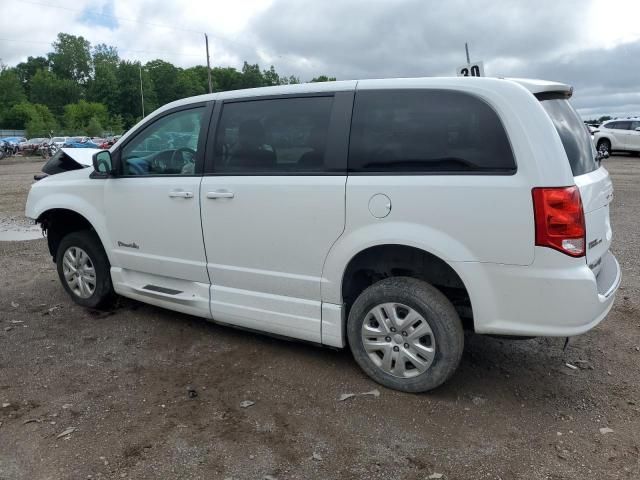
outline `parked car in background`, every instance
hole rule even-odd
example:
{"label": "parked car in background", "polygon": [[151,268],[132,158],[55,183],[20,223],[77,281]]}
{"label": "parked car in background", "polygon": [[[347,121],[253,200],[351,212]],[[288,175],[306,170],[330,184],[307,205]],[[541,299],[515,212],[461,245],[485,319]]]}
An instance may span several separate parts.
{"label": "parked car in background", "polygon": [[6,137],[1,139],[0,140],[1,141],[3,141],[11,150],[11,154],[16,154],[19,150],[19,148],[20,144],[25,142],[28,140],[24,137]]}
{"label": "parked car in background", "polygon": [[92,141],[89,137],[71,137],[66,140],[62,146],[62,148],[98,148],[98,145]]}
{"label": "parked car in background", "polygon": [[107,137],[103,142],[99,144],[99,148],[103,149],[107,149],[114,145],[121,136],[122,135],[118,135],[118,136]]}
{"label": "parked car in background", "polygon": [[626,152],[636,155],[640,155],[640,117],[612,120],[605,122],[598,128],[594,134],[594,143],[598,151],[602,153],[606,152],[610,154],[615,151]]}
{"label": "parked car in background", "polygon": [[56,147],[61,148],[64,144],[67,141],[68,137],[54,137],[51,139],[51,143],[53,143]]}
{"label": "parked car in background", "polygon": [[366,374],[384,386],[412,393],[434,389],[455,372],[464,351],[464,326],[482,335],[567,337],[582,334],[599,324],[611,310],[621,277],[619,264],[610,250],[613,235],[608,210],[614,191],[608,172],[600,163],[584,123],[568,101],[573,89],[568,85],[537,80],[457,77],[368,80],[304,84],[223,92],[175,101],[150,114],[111,149],[94,153],[93,168],[75,168],[32,184],[25,215],[43,225],[62,286],[77,304],[93,309],[110,303],[116,294],[226,324],[350,350]]}
{"label": "parked car in background", "polygon": [[24,155],[32,155],[37,153],[42,147],[48,145],[50,142],[50,138],[38,137],[37,138],[33,138],[21,143],[20,148]]}

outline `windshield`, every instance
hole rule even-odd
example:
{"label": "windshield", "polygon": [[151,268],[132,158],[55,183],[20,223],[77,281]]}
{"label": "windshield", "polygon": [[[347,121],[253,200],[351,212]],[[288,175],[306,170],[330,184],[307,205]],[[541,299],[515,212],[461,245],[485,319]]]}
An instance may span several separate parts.
{"label": "windshield", "polygon": [[572,107],[566,98],[558,96],[554,97],[541,99],[541,103],[547,113],[551,119],[560,137],[569,161],[574,176],[582,175],[593,171],[597,169],[598,165],[596,161],[596,152],[592,142],[591,137],[585,125],[577,113]]}

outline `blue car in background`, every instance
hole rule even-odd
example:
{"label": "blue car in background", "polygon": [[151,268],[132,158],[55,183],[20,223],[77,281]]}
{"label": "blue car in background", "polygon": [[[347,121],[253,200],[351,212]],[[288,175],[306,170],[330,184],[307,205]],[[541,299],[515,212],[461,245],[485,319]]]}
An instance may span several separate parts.
{"label": "blue car in background", "polygon": [[93,148],[95,149],[100,147],[93,142],[87,137],[69,137],[65,142],[62,147],[65,148]]}
{"label": "blue car in background", "polygon": [[19,150],[19,144],[22,142],[26,142],[26,137],[5,137],[0,139],[0,147],[3,151],[3,156],[16,154]]}

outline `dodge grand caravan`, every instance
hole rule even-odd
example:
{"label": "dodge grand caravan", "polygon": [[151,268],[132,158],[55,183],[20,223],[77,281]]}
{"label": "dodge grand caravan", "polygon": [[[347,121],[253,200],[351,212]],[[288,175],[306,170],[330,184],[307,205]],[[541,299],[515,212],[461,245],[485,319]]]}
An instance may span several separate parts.
{"label": "dodge grand caravan", "polygon": [[575,336],[595,327],[610,311],[622,275],[610,248],[612,234],[608,212],[614,191],[608,173],[601,165],[585,126],[568,101],[573,90],[567,85],[543,81],[462,77],[371,80],[285,86],[217,93],[181,100],[164,106],[142,120],[109,150],[94,154],[92,169],[70,161],[67,171],[48,176],[31,187],[25,214],[42,225],[63,286],[76,303],[91,308],[105,307],[116,294],[226,324],[339,348],[349,345],[356,361],[371,378],[387,387],[412,392],[427,391],[445,382],[457,369],[464,346],[463,326],[478,333],[511,336]]}

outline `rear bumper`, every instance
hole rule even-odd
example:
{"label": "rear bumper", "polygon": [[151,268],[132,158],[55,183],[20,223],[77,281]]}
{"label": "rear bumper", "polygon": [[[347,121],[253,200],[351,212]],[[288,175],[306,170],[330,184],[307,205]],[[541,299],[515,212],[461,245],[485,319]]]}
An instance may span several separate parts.
{"label": "rear bumper", "polygon": [[561,337],[579,335],[593,328],[605,318],[612,307],[621,279],[620,267],[614,255],[608,252],[602,257],[602,267],[597,278],[583,259],[573,259],[551,249],[536,248],[536,259],[531,266],[518,266],[476,263],[460,263],[456,264],[471,297],[475,329],[477,333],[525,336],[557,336]]}

